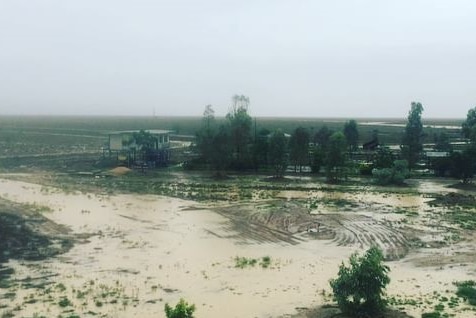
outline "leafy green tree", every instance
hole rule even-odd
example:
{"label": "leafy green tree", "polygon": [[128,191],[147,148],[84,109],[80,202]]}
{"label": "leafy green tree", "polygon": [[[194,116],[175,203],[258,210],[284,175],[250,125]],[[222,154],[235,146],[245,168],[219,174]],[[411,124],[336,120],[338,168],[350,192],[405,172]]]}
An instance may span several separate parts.
{"label": "leafy green tree", "polygon": [[440,158],[435,158],[431,160],[430,164],[431,168],[434,172],[435,176],[441,177],[445,177],[447,175],[448,171],[451,171],[452,165],[452,161],[451,157],[442,157]]}
{"label": "leafy green tree", "polygon": [[327,148],[325,160],[326,168],[327,181],[333,183],[338,182],[343,175],[344,170],[346,162],[346,153],[347,143],[344,134],[341,132],[336,132],[331,135],[329,140],[329,144]]}
{"label": "leafy green tree", "polygon": [[318,145],[312,148],[311,165],[311,172],[314,173],[319,173],[321,169],[325,164],[326,153],[325,152],[323,148]]}
{"label": "leafy green tree", "polygon": [[384,311],[386,304],[384,297],[384,290],[391,280],[388,275],[389,267],[383,264],[383,255],[380,249],[376,247],[372,247],[366,251],[365,255],[360,257],[356,254],[351,255],[349,262],[351,263],[347,266],[343,263],[339,266],[338,278],[330,280],[330,284],[339,307],[343,313],[351,315],[353,317],[376,317]]}
{"label": "leafy green tree", "polygon": [[434,150],[438,151],[447,152],[452,152],[453,148],[450,142],[448,135],[444,132],[440,132],[439,134],[435,134],[434,137],[435,146],[434,144]]}
{"label": "leafy green tree", "polygon": [[295,169],[295,173],[297,170],[298,165],[299,167],[299,172],[302,172],[302,166],[309,164],[309,144],[310,136],[308,130],[302,127],[296,128],[291,136],[289,144],[290,152],[290,157],[291,161],[294,165]]}
{"label": "leafy green tree", "polygon": [[211,105],[207,105],[203,114],[202,125],[196,136],[197,146],[201,156],[205,162],[210,163],[214,154],[214,140],[216,132],[216,124],[214,115],[214,111]]}
{"label": "leafy green tree", "polygon": [[388,147],[382,147],[384,146],[380,147],[379,147],[374,155],[373,160],[373,167],[377,169],[387,168],[391,168],[395,159],[395,157],[392,152]]}
{"label": "leafy green tree", "polygon": [[165,305],[165,309],[164,307],[165,313],[167,318],[194,318],[193,314],[195,311],[195,305],[191,304],[190,306],[184,299],[180,299],[180,300],[175,307],[176,308],[171,307],[167,302]]}
{"label": "leafy green tree", "polygon": [[383,185],[389,185],[393,184],[396,185],[400,185],[404,184],[404,180],[408,177],[408,164],[406,160],[395,160],[390,168],[373,169],[372,174],[378,184]]}
{"label": "leafy green tree", "polygon": [[271,133],[268,129],[262,128],[258,133],[254,141],[253,148],[253,155],[255,163],[255,167],[256,169],[261,165],[267,165],[268,163],[268,155],[269,141],[269,137]]}
{"label": "leafy green tree", "polygon": [[134,132],[133,135],[132,140],[135,144],[137,146],[137,150],[141,153],[144,160],[149,161],[154,161],[154,153],[157,148],[158,139],[149,132],[142,130],[138,132]]}
{"label": "leafy green tree", "polygon": [[229,127],[225,125],[221,125],[216,133],[213,137],[212,141],[212,145],[210,159],[213,166],[218,177],[224,175],[226,169],[230,166],[232,149],[230,143],[230,138]]}
{"label": "leafy green tree", "polygon": [[462,130],[464,137],[469,139],[471,143],[476,144],[476,106],[468,111],[466,120],[463,122],[462,126]]}
{"label": "leafy green tree", "polygon": [[288,161],[287,158],[287,142],[286,138],[284,134],[281,130],[278,130],[273,133],[269,142],[269,162],[273,165],[275,173],[275,177],[279,178],[283,177],[286,170]]}
{"label": "leafy green tree", "polygon": [[355,120],[351,120],[347,122],[346,122],[344,126],[344,134],[346,138],[349,149],[349,151],[356,151],[358,148],[359,133],[358,131],[357,124]]}
{"label": "leafy green tree", "polygon": [[421,103],[415,102],[411,102],[411,108],[409,112],[407,122],[402,140],[401,147],[402,154],[403,158],[407,160],[409,165],[410,169],[414,168],[417,162],[420,158],[423,148],[423,126],[421,120],[421,115],[423,111],[423,107]]}
{"label": "leafy green tree", "polygon": [[323,126],[318,130],[314,136],[314,143],[322,149],[325,151],[330,141],[330,138],[333,133],[334,132],[327,127],[328,126]]}
{"label": "leafy green tree", "polygon": [[322,167],[326,166],[326,161],[327,151],[330,142],[330,138],[333,133],[327,126],[323,126],[316,132],[313,138],[314,145],[312,149],[311,164],[311,171],[314,173],[319,173]]}
{"label": "leafy green tree", "polygon": [[232,99],[232,108],[226,116],[230,126],[231,142],[233,147],[234,163],[235,167],[239,169],[246,167],[250,164],[250,154],[249,147],[251,140],[251,134],[252,120],[248,113],[249,98],[243,95],[234,95]]}
{"label": "leafy green tree", "polygon": [[460,179],[464,184],[470,183],[476,171],[476,146],[471,146],[461,152],[455,152],[451,153],[450,158],[451,160],[450,173],[452,177]]}

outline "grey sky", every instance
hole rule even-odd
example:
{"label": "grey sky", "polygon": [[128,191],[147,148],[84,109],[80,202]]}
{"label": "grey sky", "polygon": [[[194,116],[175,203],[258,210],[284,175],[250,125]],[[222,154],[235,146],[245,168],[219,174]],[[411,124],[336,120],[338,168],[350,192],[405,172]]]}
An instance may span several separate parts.
{"label": "grey sky", "polygon": [[232,94],[245,94],[251,98],[250,113],[257,116],[368,117],[405,117],[412,101],[421,101],[425,108],[424,117],[465,117],[468,109],[476,106],[476,0],[343,0],[339,1],[301,0],[166,0],[0,0],[0,114],[123,115],[152,115],[154,108],[157,115],[201,115],[206,104],[212,104],[218,115],[224,115],[230,106]]}

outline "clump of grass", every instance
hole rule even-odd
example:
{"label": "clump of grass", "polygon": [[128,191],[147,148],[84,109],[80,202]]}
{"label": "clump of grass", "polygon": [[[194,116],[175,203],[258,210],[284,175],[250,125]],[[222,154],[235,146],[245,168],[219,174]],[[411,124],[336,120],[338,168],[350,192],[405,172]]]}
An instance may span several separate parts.
{"label": "clump of grass", "polygon": [[62,297],[58,303],[59,306],[62,307],[66,307],[71,306],[73,305],[71,301],[66,297]]}
{"label": "clump of grass", "polygon": [[240,268],[242,269],[249,266],[253,267],[257,264],[259,263],[259,265],[263,268],[267,268],[270,266],[271,262],[271,258],[268,256],[263,257],[259,260],[254,258],[238,257],[239,256],[235,257],[235,268]]}
{"label": "clump of grass", "polygon": [[263,257],[260,263],[261,267],[264,268],[268,268],[270,266],[271,262],[271,258],[268,256],[264,256],[266,257]]}
{"label": "clump of grass", "polygon": [[476,281],[470,280],[467,281],[457,282],[454,284],[457,286],[457,290],[456,295],[468,301],[470,305],[475,306],[476,306]]}
{"label": "clump of grass", "polygon": [[239,256],[235,257],[235,266],[236,268],[240,268],[242,269],[249,266],[253,266],[256,264],[257,260],[255,259],[243,257],[237,257]]}

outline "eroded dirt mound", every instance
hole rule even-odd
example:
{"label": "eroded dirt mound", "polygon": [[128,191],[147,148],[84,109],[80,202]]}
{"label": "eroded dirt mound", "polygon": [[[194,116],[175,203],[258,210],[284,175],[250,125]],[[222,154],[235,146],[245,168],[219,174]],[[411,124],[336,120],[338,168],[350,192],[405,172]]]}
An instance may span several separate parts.
{"label": "eroded dirt mound", "polygon": [[114,176],[121,176],[127,174],[132,170],[126,167],[124,167],[120,166],[110,170],[109,173]]}
{"label": "eroded dirt mound", "polygon": [[66,251],[72,246],[72,241],[68,236],[68,231],[66,227],[57,224],[44,217],[40,213],[30,210],[26,207],[6,200],[0,199],[0,263],[12,259],[18,259],[37,260],[47,258]]}

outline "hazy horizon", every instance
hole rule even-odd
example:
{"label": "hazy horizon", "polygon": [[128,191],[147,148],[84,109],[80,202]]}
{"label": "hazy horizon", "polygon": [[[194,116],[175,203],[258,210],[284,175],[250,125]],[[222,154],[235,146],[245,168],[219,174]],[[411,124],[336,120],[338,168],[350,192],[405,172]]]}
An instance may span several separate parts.
{"label": "hazy horizon", "polygon": [[218,116],[225,116],[231,104],[233,94],[243,94],[251,98],[249,113],[256,117],[335,118],[406,118],[412,100],[424,105],[423,118],[465,118],[469,109],[476,106],[476,36],[476,2],[471,0],[405,0],[394,2],[371,0],[334,2],[307,0],[296,2],[281,0],[271,1],[193,0],[157,1],[140,0],[132,2],[123,0],[44,1],[6,0],[0,3],[0,115],[93,116],[201,116],[206,104],[212,104]]}
{"label": "hazy horizon", "polygon": [[[156,116],[148,115],[80,115],[47,114],[27,114],[23,115],[15,114],[6,114],[4,115],[0,115],[0,117],[23,118],[27,118],[31,117],[36,118],[78,118],[76,119],[85,118],[123,118],[156,119],[179,118],[188,119],[186,118],[194,119],[198,119],[202,118],[202,115],[154,115]],[[351,120],[352,119],[358,122],[367,121],[374,121],[376,122],[385,120],[390,121],[394,120],[401,121],[407,121],[407,116],[399,117],[356,117],[344,116],[340,117],[330,116],[331,117],[323,116],[309,116],[305,117],[301,116],[256,116],[250,114],[253,119],[288,120],[321,120],[330,121],[334,120],[341,121]],[[466,117],[426,117],[422,116],[422,121],[464,121]],[[215,116],[216,119],[225,120],[227,116]]]}

